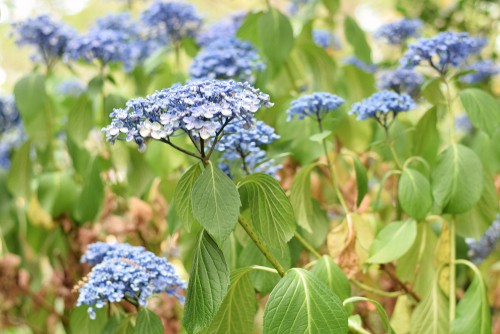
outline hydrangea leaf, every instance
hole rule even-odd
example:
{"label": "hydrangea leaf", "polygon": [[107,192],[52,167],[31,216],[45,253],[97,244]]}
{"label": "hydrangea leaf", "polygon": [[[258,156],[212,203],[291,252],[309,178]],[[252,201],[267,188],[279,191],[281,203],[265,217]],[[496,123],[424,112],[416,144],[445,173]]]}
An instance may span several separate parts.
{"label": "hydrangea leaf", "polygon": [[375,306],[375,308],[381,319],[386,329],[386,334],[396,334],[396,333],[392,327],[391,327],[389,318],[383,306],[378,302],[372,299],[363,297],[352,297],[342,303],[346,306],[352,303],[359,302],[366,302],[370,303]]}
{"label": "hydrangea leaf", "polygon": [[474,88],[470,88],[461,91],[459,94],[461,101],[468,116],[472,124],[476,127],[487,133],[491,138],[496,130],[500,129],[500,114],[498,111],[498,103],[491,95],[479,89]]}
{"label": "hydrangea leaf", "polygon": [[199,164],[195,164],[188,169],[182,176],[179,181],[176,187],[174,194],[174,199],[177,215],[181,219],[183,224],[187,231],[190,231],[193,222],[197,221],[196,220],[193,215],[192,201],[191,195],[194,184],[202,173],[202,169],[201,169]]}
{"label": "hydrangea leaf", "polygon": [[310,272],[313,274],[323,282],[327,284],[331,291],[340,297],[341,300],[345,300],[351,296],[351,288],[350,283],[345,274],[339,266],[333,261],[332,257],[327,255],[323,255],[316,263]]}
{"label": "hydrangea leaf", "polygon": [[295,176],[291,189],[290,201],[294,209],[298,224],[305,230],[312,233],[311,225],[313,225],[311,220],[314,216],[313,211],[313,206],[311,198],[310,183],[310,178],[312,170],[316,167],[316,164],[312,164],[302,168]]}
{"label": "hydrangea leaf", "polygon": [[426,177],[414,169],[406,168],[402,174],[398,184],[398,198],[402,208],[408,215],[417,220],[423,220],[432,208],[432,195],[430,183]]}
{"label": "hydrangea leaf", "polygon": [[377,235],[370,248],[370,256],[367,261],[370,263],[387,263],[397,259],[404,255],[412,246],[417,236],[417,225],[415,221],[411,219],[411,220],[405,222],[401,221],[391,223],[385,226]]}
{"label": "hydrangea leaf", "polygon": [[6,185],[10,192],[16,196],[25,198],[26,200],[30,198],[31,189],[30,184],[32,176],[31,146],[31,141],[26,141],[14,154],[12,160],[11,167],[7,176]]}
{"label": "hydrangea leaf", "polygon": [[347,40],[350,45],[354,48],[354,52],[355,56],[361,60],[366,63],[371,63],[371,50],[366,38],[364,31],[360,28],[356,21],[350,16],[346,16],[344,20],[344,32]]}
{"label": "hydrangea leaf", "polygon": [[71,332],[76,334],[99,333],[105,327],[106,323],[106,308],[95,309],[96,319],[91,319],[87,311],[88,307],[82,306],[76,308],[71,312],[70,317],[70,326]]}
{"label": "hydrangea leaf", "polygon": [[285,15],[276,9],[271,9],[263,15],[259,17],[258,26],[258,32],[263,53],[267,56],[271,63],[273,63],[275,67],[279,67],[288,57],[293,47],[294,41],[293,30],[289,20]]}
{"label": "hydrangea leaf", "polygon": [[138,316],[136,321],[135,332],[133,333],[142,334],[163,334],[164,330],[161,319],[153,312],[147,308],[141,308]]}

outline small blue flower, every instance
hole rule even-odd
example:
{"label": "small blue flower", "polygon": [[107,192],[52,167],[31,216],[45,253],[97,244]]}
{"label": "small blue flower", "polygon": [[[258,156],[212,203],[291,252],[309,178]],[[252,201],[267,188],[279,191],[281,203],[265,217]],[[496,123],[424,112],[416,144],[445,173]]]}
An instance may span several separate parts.
{"label": "small blue flower", "polygon": [[375,38],[383,40],[387,43],[393,45],[398,45],[404,43],[408,38],[413,37],[419,37],[419,30],[422,26],[422,22],[417,19],[405,19],[407,18],[401,20],[381,26],[375,33],[374,36]]}
{"label": "small blue flower", "polygon": [[470,133],[473,129],[474,127],[469,118],[466,114],[464,114],[455,117],[455,128],[466,133]]}
{"label": "small blue flower", "polygon": [[324,92],[315,92],[309,95],[305,95],[291,102],[291,106],[287,111],[288,116],[287,121],[289,121],[296,117],[300,120],[305,118],[306,116],[310,116],[319,121],[329,112],[339,109],[344,103],[343,99],[335,95]]}
{"label": "small blue flower", "polygon": [[496,63],[491,60],[481,60],[483,61],[478,61],[470,65],[465,67],[466,70],[473,70],[474,72],[465,75],[460,78],[461,82],[469,84],[473,84],[485,81],[496,75],[500,73],[500,67]]}
{"label": "small blue flower", "polygon": [[42,61],[45,65],[50,66],[57,60],[61,58],[66,51],[68,43],[76,34],[75,30],[64,24],[53,20],[47,15],[42,15],[33,18],[29,18],[24,21],[17,22],[13,24],[13,33],[16,38],[16,42],[19,46],[30,45],[36,47],[36,53],[31,57],[34,61],[38,62]]}
{"label": "small blue flower", "polygon": [[440,73],[445,74],[450,67],[459,67],[471,56],[479,53],[482,48],[486,45],[486,39],[483,38],[471,37],[466,33],[442,32],[431,38],[421,38],[415,43],[410,45],[400,62],[403,67],[409,68],[413,68],[424,63],[429,65]]}
{"label": "small blue flower", "polygon": [[197,37],[197,42],[200,46],[205,47],[211,43],[220,39],[235,37],[237,32],[244,20],[248,12],[238,12],[226,18],[212,24],[208,26],[199,33]]}
{"label": "small blue flower", "polygon": [[496,248],[500,234],[500,215],[497,215],[494,221],[491,225],[482,236],[479,241],[471,238],[466,238],[465,240],[469,247],[468,255],[470,259],[474,264],[478,265],[482,263]]}
{"label": "small blue flower", "polygon": [[382,90],[387,89],[393,90],[399,93],[405,92],[411,95],[418,91],[424,80],[423,76],[420,74],[408,69],[400,69],[402,68],[382,73],[377,82],[377,87]]}
{"label": "small blue flower", "polygon": [[20,114],[15,105],[14,98],[11,96],[0,95],[0,168],[9,169],[10,165],[10,153],[12,149],[17,147],[25,140],[25,135],[21,120]]}
{"label": "small blue flower", "polygon": [[255,80],[253,72],[265,70],[265,65],[261,62],[257,51],[250,42],[245,41],[241,41],[233,37],[216,40],[200,51],[191,64],[189,71],[191,78],[196,79],[213,79],[224,80],[231,79],[244,82],[247,81],[253,83]]}
{"label": "small blue flower", "polygon": [[359,59],[355,57],[351,56],[343,59],[343,63],[347,64],[352,65],[363,71],[367,73],[375,73],[378,67],[374,64],[368,64]]}
{"label": "small blue flower", "polygon": [[341,49],[341,44],[338,38],[335,34],[333,34],[326,30],[319,29],[315,29],[314,31],[313,29],[313,39],[316,44],[320,47],[326,49],[334,49],[338,50]]}
{"label": "small blue flower", "polygon": [[90,245],[81,260],[93,266],[88,276],[82,280],[78,287],[79,295],[77,302],[77,306],[85,305],[89,306],[88,312],[91,318],[95,320],[95,313],[94,308],[102,308],[108,303],[119,302],[125,299],[146,307],[148,298],[154,294],[165,293],[176,297],[183,303],[183,298],[180,294],[186,287],[185,282],[180,279],[174,268],[165,258],[159,257],[141,247],[135,247],[128,244],[108,244],[99,242]]}
{"label": "small blue flower", "polygon": [[145,25],[152,27],[165,27],[168,38],[174,41],[178,41],[184,38],[195,38],[202,25],[202,17],[197,12],[195,7],[191,4],[178,2],[163,2],[157,0],[147,9],[142,13],[141,18]]}
{"label": "small blue flower", "polygon": [[55,89],[58,94],[73,97],[78,97],[84,93],[87,89],[87,86],[80,80],[76,78],[72,78],[64,81],[58,84],[55,88]]}
{"label": "small blue flower", "polygon": [[406,112],[416,107],[415,103],[407,93],[399,94],[393,91],[384,90],[376,93],[360,102],[352,105],[352,109],[349,113],[350,115],[357,114],[357,120],[365,120],[369,118],[373,118],[383,126],[387,128],[400,112]]}

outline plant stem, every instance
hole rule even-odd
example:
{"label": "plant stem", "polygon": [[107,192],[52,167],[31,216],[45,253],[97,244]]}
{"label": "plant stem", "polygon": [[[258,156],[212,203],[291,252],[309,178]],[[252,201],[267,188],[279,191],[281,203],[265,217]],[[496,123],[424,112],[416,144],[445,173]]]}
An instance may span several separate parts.
{"label": "plant stem", "polygon": [[178,41],[177,40],[174,44],[175,62],[175,64],[177,72],[178,74],[180,71],[181,64],[180,57],[180,45]]}
{"label": "plant stem", "polygon": [[446,87],[446,103],[448,114],[450,118],[450,143],[455,143],[455,122],[454,115],[453,111],[451,107],[452,100],[451,95],[450,85],[449,85],[448,81],[444,75],[442,75],[441,78]]}
{"label": "plant stem", "polygon": [[456,225],[455,218],[453,215],[449,223],[449,236],[450,248],[449,271],[449,317],[450,323],[455,319],[456,297],[456,245],[455,233]]}
{"label": "plant stem", "polygon": [[314,247],[307,242],[296,230],[294,233],[294,237],[300,242],[303,247],[313,255],[318,258],[321,258],[321,254],[314,249]]}
{"label": "plant stem", "polygon": [[348,322],[348,327],[350,331],[350,332],[360,334],[371,334],[371,333],[363,328],[359,325],[353,321],[349,319]]}
{"label": "plant stem", "polygon": [[272,254],[266,246],[260,239],[255,232],[251,226],[251,225],[246,222],[240,217],[239,217],[238,221],[243,228],[259,249],[266,258],[276,269],[279,275],[282,277],[285,275],[285,270],[281,264],[278,261]]}
{"label": "plant stem", "polygon": [[295,92],[299,92],[299,89],[296,83],[295,78],[293,75],[293,73],[289,64],[288,60],[287,59],[284,63],[284,67],[286,72],[288,76],[293,89]]}
{"label": "plant stem", "polygon": [[399,170],[403,170],[403,166],[400,161],[398,157],[394,147],[392,138],[390,137],[389,130],[387,126],[384,126],[385,133],[386,137],[386,140],[391,152],[393,158]]}
{"label": "plant stem", "polygon": [[396,298],[400,296],[405,294],[405,292],[403,291],[384,291],[370,286],[360,282],[356,280],[351,280],[352,283],[362,289],[368,292],[379,295],[380,296],[391,298]]}

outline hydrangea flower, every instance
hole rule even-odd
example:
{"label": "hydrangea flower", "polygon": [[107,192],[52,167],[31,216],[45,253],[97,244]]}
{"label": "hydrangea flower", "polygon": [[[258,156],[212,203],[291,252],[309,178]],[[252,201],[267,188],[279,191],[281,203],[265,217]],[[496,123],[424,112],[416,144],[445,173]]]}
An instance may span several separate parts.
{"label": "hydrangea flower", "polygon": [[165,292],[169,295],[175,296],[183,303],[183,298],[179,293],[186,288],[185,282],[180,279],[174,268],[165,258],[159,257],[141,247],[135,247],[128,244],[109,244],[98,242],[88,246],[87,252],[83,256],[80,262],[89,264],[93,266],[88,276],[82,280],[78,287],[79,295],[76,306],[89,305],[88,312],[91,318],[95,319],[95,308],[102,308],[108,303],[119,302],[125,299],[142,306],[147,305],[147,299],[153,295]]}
{"label": "hydrangea flower", "polygon": [[195,38],[202,25],[202,17],[197,12],[195,7],[191,4],[179,2],[163,2],[158,0],[142,13],[141,18],[145,25],[152,27],[164,27],[169,39],[174,41],[178,41],[184,38]]}
{"label": "hydrangea flower", "polygon": [[367,73],[375,73],[377,69],[376,65],[374,64],[368,64],[356,57],[351,56],[343,59],[343,63],[347,64],[352,65],[363,71]]}
{"label": "hydrangea flower", "polygon": [[478,61],[470,65],[465,68],[467,70],[473,70],[474,72],[465,75],[460,78],[461,82],[469,84],[473,84],[485,81],[496,75],[500,73],[500,67],[494,62],[490,60],[481,60],[483,61]]}
{"label": "hydrangea flower", "polygon": [[21,144],[25,137],[20,115],[15,105],[14,99],[12,96],[0,95],[0,168],[8,169],[10,166],[10,151]]}
{"label": "hydrangea flower", "polygon": [[246,81],[253,83],[255,80],[253,73],[257,71],[261,71],[265,69],[265,65],[261,62],[257,51],[250,42],[240,40],[236,38],[224,38],[213,42],[199,52],[197,56],[194,58],[189,70],[190,78],[197,79],[217,79],[221,80],[232,79],[243,82]]}
{"label": "hydrangea flower", "polygon": [[340,41],[336,35],[329,32],[330,31],[320,29],[317,29],[313,30],[313,39],[314,41],[319,47],[327,49],[332,48],[337,50],[341,49]]}
{"label": "hydrangea flower", "polygon": [[135,140],[141,150],[145,148],[145,139],[151,138],[168,143],[171,136],[183,133],[187,133],[195,144],[218,135],[221,129],[232,121],[241,120],[249,127],[253,124],[253,115],[259,108],[273,105],[269,101],[269,96],[261,92],[249,84],[232,81],[202,80],[190,82],[183,86],[177,85],[164,89],[146,97],[133,99],[127,102],[125,109],[115,109],[110,115],[112,123],[102,130],[106,133],[107,140],[113,142],[122,136],[128,141]]}
{"label": "hydrangea flower", "polygon": [[479,53],[482,48],[486,45],[486,39],[474,37],[470,37],[468,33],[442,32],[431,38],[421,38],[415,43],[410,45],[400,62],[405,68],[413,68],[418,65],[425,63],[443,74],[452,66],[457,67],[461,66],[469,56]]}
{"label": "hydrangea flower", "polygon": [[55,89],[58,94],[73,97],[78,97],[84,93],[87,89],[87,86],[80,80],[76,78],[72,78],[64,81],[58,84]]}
{"label": "hydrangea flower", "polygon": [[35,62],[43,61],[46,66],[52,66],[56,60],[60,59],[66,51],[69,41],[73,39],[76,33],[73,29],[63,23],[57,22],[52,19],[47,15],[43,15],[32,18],[29,18],[23,21],[17,22],[13,24],[13,33],[19,46],[30,45],[36,47],[36,53],[31,57]]}
{"label": "hydrangea flower", "polygon": [[415,104],[411,97],[407,93],[399,94],[393,91],[385,90],[376,93],[360,102],[353,104],[352,109],[349,113],[350,115],[357,114],[357,120],[365,120],[369,118],[373,118],[386,129],[389,126],[391,121],[395,119],[398,113],[408,111],[415,108]]}
{"label": "hydrangea flower", "polygon": [[197,42],[200,46],[205,47],[211,43],[220,39],[227,38],[235,37],[237,32],[244,20],[248,12],[238,12],[226,18],[212,24],[208,26],[200,32],[197,36]]}
{"label": "hydrangea flower", "polygon": [[300,8],[310,3],[312,1],[310,0],[291,0],[291,2],[289,6],[289,13],[292,15],[296,15]]}
{"label": "hydrangea flower", "polygon": [[474,264],[478,265],[482,263],[496,248],[497,243],[500,236],[500,214],[496,216],[496,218],[492,224],[486,231],[480,239],[481,240],[477,240],[470,238],[466,238],[465,240],[469,247],[468,255],[470,259]]}
{"label": "hydrangea flower", "polygon": [[472,131],[474,127],[469,118],[466,114],[462,114],[455,117],[455,128],[466,133],[468,133]]}
{"label": "hydrangea flower", "polygon": [[309,95],[305,95],[291,102],[291,106],[287,111],[288,116],[287,121],[289,121],[296,117],[300,120],[304,119],[306,116],[310,116],[319,121],[329,112],[340,108],[344,104],[344,100],[336,95],[324,92],[315,92]]}
{"label": "hydrangea flower", "polygon": [[422,22],[417,19],[409,19],[405,18],[398,21],[383,25],[375,32],[374,37],[383,40],[387,43],[393,45],[398,45],[404,43],[408,38],[413,37],[419,37],[419,30],[422,26]]}
{"label": "hydrangea flower", "polygon": [[224,135],[216,145],[216,149],[222,153],[220,161],[220,167],[230,176],[229,166],[232,161],[237,161],[244,170],[248,173],[261,172],[276,177],[276,173],[281,169],[281,165],[276,164],[274,160],[268,158],[267,154],[261,147],[269,144],[280,138],[274,131],[274,129],[261,121],[256,121],[254,125],[249,129],[245,129],[245,122],[241,121],[237,121],[227,126],[224,131]]}
{"label": "hydrangea flower", "polygon": [[423,76],[420,74],[408,69],[400,69],[402,68],[391,71],[388,71],[381,74],[377,82],[377,87],[382,90],[387,89],[393,90],[399,93],[405,92],[411,95],[419,90],[420,86],[423,84],[424,80]]}

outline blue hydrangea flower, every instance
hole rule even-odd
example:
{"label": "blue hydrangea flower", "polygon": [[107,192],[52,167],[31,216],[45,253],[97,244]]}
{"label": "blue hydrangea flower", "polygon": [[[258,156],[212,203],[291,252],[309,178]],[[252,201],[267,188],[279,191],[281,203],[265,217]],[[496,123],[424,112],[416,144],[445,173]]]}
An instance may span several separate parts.
{"label": "blue hydrangea flower", "polygon": [[422,26],[422,22],[417,19],[408,19],[406,18],[401,20],[387,24],[382,26],[375,32],[374,37],[383,40],[387,43],[393,45],[398,45],[404,43],[408,38],[413,37],[419,37],[419,30]]}
{"label": "blue hydrangea flower", "polygon": [[500,73],[500,67],[496,63],[491,60],[481,60],[483,61],[478,61],[464,68],[467,70],[473,70],[474,72],[465,75],[460,78],[461,82],[469,84],[473,84],[485,81],[496,75]]}
{"label": "blue hydrangea flower", "polygon": [[297,14],[301,7],[302,7],[310,3],[312,1],[310,0],[291,0],[289,6],[288,10],[291,16]]}
{"label": "blue hydrangea flower", "polygon": [[399,93],[405,92],[411,95],[418,91],[420,87],[424,81],[424,77],[420,74],[408,69],[400,69],[402,68],[382,73],[378,79],[377,83],[377,87],[382,90],[387,89],[393,90]]}
{"label": "blue hydrangea flower", "polygon": [[334,49],[338,50],[341,49],[341,45],[339,40],[337,36],[326,30],[319,29],[315,29],[314,31],[313,29],[313,39],[316,44],[320,47],[326,49]]}
{"label": "blue hydrangea flower", "polygon": [[253,72],[265,70],[265,66],[260,60],[257,51],[250,42],[240,40],[236,38],[225,38],[213,42],[199,52],[197,56],[194,58],[189,70],[190,78],[197,79],[213,79],[224,80],[231,79],[244,82],[247,81],[253,83],[255,79]]}
{"label": "blue hydrangea flower", "polygon": [[357,114],[357,120],[365,120],[369,118],[373,118],[384,127],[387,128],[400,112],[406,112],[416,107],[415,103],[407,93],[399,94],[393,91],[384,90],[376,93],[360,102],[352,105],[352,109],[349,113],[350,115]]}
{"label": "blue hydrangea flower", "polygon": [[474,127],[469,118],[466,114],[462,114],[455,117],[455,128],[460,131],[462,131],[466,133],[470,133],[473,129]]}
{"label": "blue hydrangea flower", "polygon": [[237,121],[227,126],[224,131],[224,135],[216,145],[216,149],[222,153],[220,161],[220,167],[230,176],[229,167],[232,161],[237,161],[242,169],[246,170],[247,173],[261,172],[276,177],[276,173],[281,169],[281,165],[277,164],[273,159],[269,159],[265,151],[261,147],[269,144],[280,138],[275,132],[273,128],[260,121],[256,121],[254,125],[248,129],[245,128],[246,124],[242,121]]}
{"label": "blue hydrangea flower", "polygon": [[238,12],[226,18],[212,24],[208,26],[200,32],[197,36],[197,42],[200,46],[205,47],[211,43],[220,39],[235,37],[237,32],[244,20],[248,12]]}
{"label": "blue hydrangea flower", "polygon": [[20,145],[24,140],[25,136],[20,115],[15,105],[14,99],[12,96],[0,95],[0,168],[9,169],[10,165],[10,153],[12,149]]}
{"label": "blue hydrangea flower", "polygon": [[77,34],[74,30],[65,24],[55,21],[47,15],[43,15],[28,19],[13,24],[13,33],[19,46],[30,45],[36,47],[36,52],[31,58],[37,62],[43,61],[46,66],[52,66],[56,60],[60,59],[66,51],[68,43]]}
{"label": "blue hydrangea flower", "polygon": [[145,148],[145,139],[151,138],[165,142],[169,140],[170,136],[186,133],[194,141],[206,140],[217,135],[220,129],[227,125],[232,121],[243,120],[249,128],[253,123],[253,115],[259,108],[273,105],[269,101],[269,96],[261,92],[249,84],[232,81],[203,80],[190,82],[183,86],[177,85],[157,92],[144,98],[138,98],[128,101],[125,109],[115,109],[110,115],[112,123],[102,130],[106,133],[107,140],[113,142],[122,136],[128,141],[135,140],[141,150]]}
{"label": "blue hydrangea flower", "polygon": [[87,89],[87,86],[80,80],[76,78],[72,78],[63,81],[56,86],[55,89],[58,94],[73,97],[78,97],[84,93]]}
{"label": "blue hydrangea flower", "polygon": [[82,280],[78,287],[79,295],[76,306],[89,305],[88,312],[91,318],[95,319],[95,308],[102,308],[108,303],[119,302],[125,299],[142,306],[146,306],[148,298],[154,294],[165,293],[176,297],[183,302],[180,292],[186,288],[185,282],[180,279],[174,268],[165,258],[159,257],[141,247],[135,247],[128,244],[108,244],[100,242],[89,245],[81,260],[93,266],[88,276]]}
{"label": "blue hydrangea flower", "polygon": [[343,63],[351,65],[367,73],[375,73],[378,67],[374,64],[368,64],[356,57],[352,56],[343,59]]}
{"label": "blue hydrangea flower", "polygon": [[178,41],[184,38],[195,38],[202,25],[202,17],[197,12],[195,7],[191,4],[178,2],[163,2],[158,0],[142,13],[141,18],[145,25],[152,27],[165,27],[169,40]]}
{"label": "blue hydrangea flower", "polygon": [[291,106],[287,111],[288,116],[287,121],[289,121],[296,117],[300,120],[305,118],[306,116],[310,116],[319,121],[329,112],[340,108],[344,103],[343,99],[335,95],[324,92],[315,92],[309,95],[305,95],[291,102]]}
{"label": "blue hydrangea flower", "polygon": [[492,224],[486,231],[480,239],[481,240],[477,240],[470,238],[466,238],[465,240],[469,247],[468,255],[470,259],[474,264],[478,265],[482,263],[496,248],[500,234],[500,214],[496,216],[496,218]]}
{"label": "blue hydrangea flower", "polygon": [[451,67],[458,67],[462,65],[469,56],[479,53],[482,48],[486,45],[486,39],[483,38],[471,37],[466,33],[442,32],[431,38],[421,38],[415,43],[410,45],[400,62],[405,68],[413,68],[424,63],[429,65],[440,73],[444,74]]}

